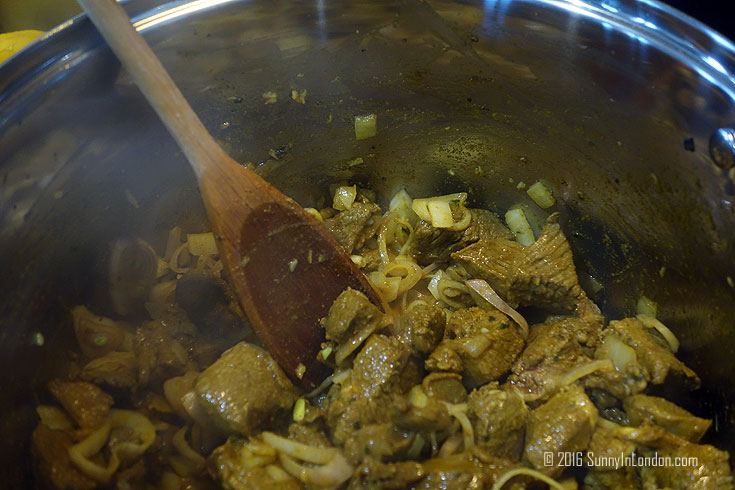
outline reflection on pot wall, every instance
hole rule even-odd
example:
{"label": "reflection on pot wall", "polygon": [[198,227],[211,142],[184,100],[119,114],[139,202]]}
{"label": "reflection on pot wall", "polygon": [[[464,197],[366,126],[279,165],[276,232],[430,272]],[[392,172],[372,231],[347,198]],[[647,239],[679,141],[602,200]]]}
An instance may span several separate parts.
{"label": "reflection on pot wall", "polygon": [[[253,1],[176,11],[175,18],[143,16],[156,2],[131,0],[126,6],[211,132],[236,160],[253,163],[260,173],[304,205],[316,205],[330,183],[346,181],[368,185],[386,197],[402,187],[417,196],[468,190],[473,204],[501,212],[520,203],[538,223],[546,216],[516,184],[544,179],[553,189],[581,274],[594,277],[606,287],[594,297],[613,319],[632,313],[640,293],[657,300],[661,318],[682,341],[682,358],[703,377],[704,390],[681,402],[716,421],[716,436],[730,442],[734,337],[731,328],[735,302],[733,251],[735,220],[732,178],[711,163],[708,144],[713,130],[735,123],[735,49],[727,42],[690,28],[674,15],[656,7],[618,1],[615,13],[598,3],[587,7],[565,2],[375,2],[360,4]],[[2,382],[2,452],[5,481],[20,482],[30,473],[26,447],[37,394],[27,386],[39,386],[61,366],[69,338],[68,307],[77,304],[106,304],[104,266],[108,244],[120,236],[144,236],[155,244],[174,223],[194,232],[207,227],[193,176],[182,156],[128,78],[85,21],[80,20],[3,69],[0,79],[0,163],[2,170],[0,264],[3,275],[0,355],[5,372],[23,373]],[[358,142],[354,138],[354,115],[378,113],[378,136]],[[305,105],[291,100],[291,90],[306,91]],[[46,338],[42,348],[29,342],[36,331]],[[279,95],[276,104],[263,104],[265,91]]]}

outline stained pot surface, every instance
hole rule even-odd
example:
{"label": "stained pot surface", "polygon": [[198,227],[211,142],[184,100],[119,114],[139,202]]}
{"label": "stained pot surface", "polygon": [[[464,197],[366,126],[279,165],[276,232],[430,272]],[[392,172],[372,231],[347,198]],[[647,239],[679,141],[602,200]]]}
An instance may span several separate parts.
{"label": "stained pot surface", "polygon": [[[386,197],[404,186],[414,196],[469,190],[472,203],[502,213],[512,205],[524,205],[537,224],[546,216],[516,184],[543,180],[555,193],[581,277],[594,277],[606,287],[594,297],[612,319],[630,315],[641,293],[658,301],[661,320],[672,328],[682,341],[681,357],[702,376],[704,388],[680,402],[697,413],[716,420],[710,440],[733,451],[732,409],[735,362],[735,258],[735,181],[710,158],[709,138],[716,129],[735,125],[735,45],[687,17],[652,1],[567,2],[562,0],[411,1],[358,3],[282,0],[158,2],[133,0],[124,4],[208,128],[236,160],[255,164],[259,172],[303,205],[318,205],[331,183],[348,181],[370,186]],[[33,487],[27,439],[36,419],[32,410],[43,390],[35,390],[62,364],[71,341],[68,309],[75,304],[108,305],[104,275],[109,242],[121,236],[141,236],[157,244],[176,223],[190,233],[207,229],[194,178],[180,152],[86,18],[79,16],[0,68],[0,336],[2,434],[0,479],[10,488]],[[353,116],[377,113],[378,136],[360,142],[354,139]],[[264,105],[263,92],[277,92],[277,104]],[[306,91],[305,105],[291,99],[291,90]]]}

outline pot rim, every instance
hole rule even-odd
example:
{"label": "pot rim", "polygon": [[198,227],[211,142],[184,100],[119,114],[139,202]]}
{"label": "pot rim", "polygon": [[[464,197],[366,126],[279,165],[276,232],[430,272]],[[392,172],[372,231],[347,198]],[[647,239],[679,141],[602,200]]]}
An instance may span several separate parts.
{"label": "pot rim", "polygon": [[[708,82],[720,88],[731,100],[735,101],[735,43],[713,29],[675,8],[656,0],[483,0],[477,4],[485,10],[506,10],[514,3],[529,3],[554,8],[569,14],[570,19],[581,18],[600,24],[604,29],[626,34],[632,42],[653,47],[693,69]],[[64,75],[65,71],[86,59],[90,49],[103,42],[83,12],[53,28],[0,65],[0,129],[11,120],[15,103],[22,101],[32,87],[41,87],[52,84]],[[182,0],[162,3],[157,0],[120,0],[139,32],[178,18],[241,0]]]}

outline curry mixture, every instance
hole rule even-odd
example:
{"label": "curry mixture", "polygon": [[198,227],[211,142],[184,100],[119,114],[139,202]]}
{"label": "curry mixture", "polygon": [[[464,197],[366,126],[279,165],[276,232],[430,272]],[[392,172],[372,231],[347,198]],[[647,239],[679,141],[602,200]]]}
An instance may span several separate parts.
{"label": "curry mixture", "polygon": [[608,321],[579,285],[570,247],[553,213],[537,233],[511,225],[519,210],[505,218],[513,231],[491,211],[465,207],[466,193],[414,200],[403,190],[382,210],[371,191],[343,185],[334,190],[332,206],[310,212],[325,225],[370,280],[383,302],[375,306],[360,292],[347,289],[333,303],[322,323],[327,337],[318,359],[332,368],[334,373],[313,393],[300,392],[253,336],[226,283],[212,233],[184,235],[178,227],[170,231],[165,250],[156,250],[143,240],[118,240],[110,252],[110,305],[79,305],[70,312],[77,344],[66,376],[49,381],[37,409],[40,420],[31,438],[38,479],[51,488],[292,490],[301,489],[590,489],[681,489],[724,490],[733,488],[728,453],[700,441],[712,424],[667,400],[647,393],[652,388],[697,389],[699,376],[675,357],[679,341],[656,317],[655,303],[641,300],[636,316]]}

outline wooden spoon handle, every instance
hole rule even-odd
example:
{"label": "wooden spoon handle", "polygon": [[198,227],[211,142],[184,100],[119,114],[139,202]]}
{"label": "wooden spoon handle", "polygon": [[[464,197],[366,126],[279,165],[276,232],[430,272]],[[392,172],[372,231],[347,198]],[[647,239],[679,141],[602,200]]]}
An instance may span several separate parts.
{"label": "wooden spoon handle", "polygon": [[125,67],[184,152],[199,180],[206,170],[229,158],[207,131],[161,63],[141,36],[135,29],[123,8],[113,0],[77,0]]}

